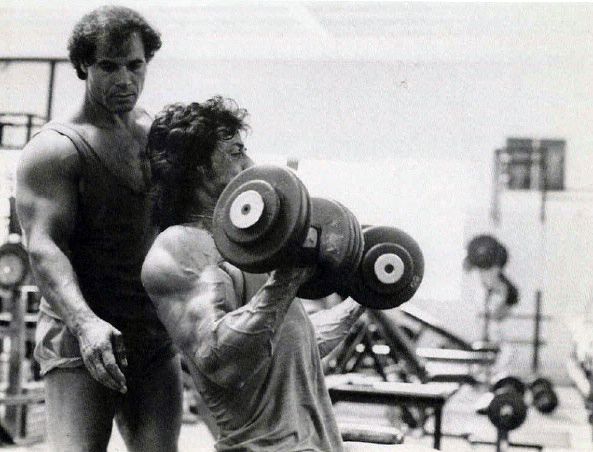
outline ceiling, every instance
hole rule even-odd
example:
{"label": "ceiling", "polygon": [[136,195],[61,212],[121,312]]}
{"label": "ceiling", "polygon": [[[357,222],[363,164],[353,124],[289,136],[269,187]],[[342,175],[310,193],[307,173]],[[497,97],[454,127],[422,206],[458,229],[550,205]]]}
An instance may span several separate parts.
{"label": "ceiling", "polygon": [[[162,32],[164,40],[163,55],[172,58],[270,58],[428,60],[484,60],[568,58],[591,57],[590,43],[593,36],[593,5],[562,3],[467,3],[373,2],[271,1],[261,2],[197,1],[177,0],[144,2],[130,0],[117,2],[138,9]],[[2,0],[0,7],[0,56],[64,56],[67,37],[72,26],[81,15],[104,2],[55,2]]]}

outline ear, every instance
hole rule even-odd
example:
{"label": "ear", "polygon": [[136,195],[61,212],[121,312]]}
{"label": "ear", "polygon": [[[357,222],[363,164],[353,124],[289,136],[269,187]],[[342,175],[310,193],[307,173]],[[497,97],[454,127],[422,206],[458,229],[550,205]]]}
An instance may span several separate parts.
{"label": "ear", "polygon": [[80,68],[81,72],[83,72],[87,77],[88,75],[88,70],[89,64],[84,62],[83,62],[80,63]]}

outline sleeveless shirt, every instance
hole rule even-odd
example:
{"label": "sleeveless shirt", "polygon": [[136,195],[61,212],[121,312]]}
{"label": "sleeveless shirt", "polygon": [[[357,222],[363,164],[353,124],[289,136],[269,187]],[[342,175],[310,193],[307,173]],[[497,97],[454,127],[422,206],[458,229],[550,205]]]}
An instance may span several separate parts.
{"label": "sleeveless shirt", "polygon": [[[53,121],[46,124],[40,131],[52,130],[68,138],[74,145],[78,153],[81,167],[76,220],[69,243],[69,256],[85,301],[96,315],[122,331],[126,345],[142,345],[145,340],[170,340],[164,327],[158,319],[156,310],[142,285],[140,278],[142,264],[155,236],[155,232],[151,225],[149,189],[150,185],[149,166],[146,160],[142,161],[142,180],[134,180],[125,164],[121,165],[112,157],[98,153],[74,126]],[[52,317],[60,318],[44,299],[39,309]]]}
{"label": "sleeveless shirt", "polygon": [[[293,301],[286,314],[278,333],[280,337],[274,350],[270,364],[258,372],[238,390],[223,388],[202,375],[193,361],[189,363],[197,387],[220,428],[220,435],[215,447],[217,451],[317,451],[330,452],[343,450],[343,445],[323,375],[318,347],[313,326],[299,298]],[[243,273],[243,291],[237,294],[237,307],[246,304],[267,279],[267,275],[255,275]]]}

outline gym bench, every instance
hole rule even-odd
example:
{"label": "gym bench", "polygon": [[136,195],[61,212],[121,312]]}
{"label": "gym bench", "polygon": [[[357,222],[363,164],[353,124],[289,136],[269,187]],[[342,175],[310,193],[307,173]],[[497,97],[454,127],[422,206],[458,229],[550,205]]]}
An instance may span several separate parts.
{"label": "gym bench", "polygon": [[422,409],[433,408],[435,418],[434,439],[433,448],[440,449],[442,433],[442,413],[444,405],[459,388],[457,383],[410,383],[375,381],[364,382],[359,375],[345,374],[343,375],[330,375],[326,377],[326,382],[332,403],[345,402],[392,405],[392,406],[413,405]]}
{"label": "gym bench", "polygon": [[493,365],[496,359],[496,353],[487,351],[472,351],[452,349],[430,348],[416,348],[416,354],[420,357],[429,361],[434,361],[472,365]]}

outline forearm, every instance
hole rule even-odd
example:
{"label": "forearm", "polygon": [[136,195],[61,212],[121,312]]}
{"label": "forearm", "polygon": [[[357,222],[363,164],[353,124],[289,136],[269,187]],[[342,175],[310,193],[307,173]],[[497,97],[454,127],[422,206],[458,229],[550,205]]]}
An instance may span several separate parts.
{"label": "forearm", "polygon": [[322,358],[331,352],[344,338],[354,324],[359,318],[365,310],[363,306],[348,298],[334,307],[314,313],[310,317],[315,329],[318,346]]}
{"label": "forearm", "polygon": [[50,241],[44,241],[40,243],[30,242],[28,251],[33,272],[41,293],[44,298],[62,319],[72,333],[77,335],[83,323],[96,316],[89,307],[82,294],[73,268],[68,257],[56,244]]}
{"label": "forearm", "polygon": [[229,312],[218,311],[218,317],[209,322],[202,322],[198,325],[197,350],[194,355],[198,368],[213,381],[227,387],[240,387],[263,367],[268,365],[278,340],[278,334],[286,313],[295,297],[301,281],[300,272],[274,272],[268,280],[246,305],[236,310]]}

